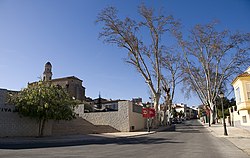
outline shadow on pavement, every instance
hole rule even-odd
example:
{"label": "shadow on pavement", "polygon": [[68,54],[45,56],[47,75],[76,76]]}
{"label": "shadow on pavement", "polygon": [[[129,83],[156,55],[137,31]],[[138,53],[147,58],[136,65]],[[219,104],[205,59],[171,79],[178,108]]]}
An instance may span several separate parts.
{"label": "shadow on pavement", "polygon": [[[92,145],[96,145],[115,144],[119,145],[134,144],[168,144],[185,143],[176,141],[166,138],[154,138],[147,135],[147,136],[125,137],[117,137],[111,138],[99,136],[89,136],[70,139],[48,139],[24,141],[18,141],[9,143],[1,142],[0,143],[0,149],[14,149],[12,150],[21,149],[45,148],[62,147],[71,146]],[[205,128],[200,124],[193,124],[188,122],[184,124],[173,125],[168,127],[161,127],[156,131],[159,132],[173,132],[194,133],[201,133],[200,128]]]}
{"label": "shadow on pavement", "polygon": [[204,133],[199,130],[191,129],[187,129],[189,130],[178,130],[178,132],[185,133]]}
{"label": "shadow on pavement", "polygon": [[187,133],[206,133],[210,131],[207,131],[205,127],[200,123],[196,120],[190,120],[192,121],[187,121],[182,124],[178,124],[174,127],[174,131],[176,132]]}
{"label": "shadow on pavement", "polygon": [[171,141],[170,139],[162,138],[157,138],[145,137],[144,135],[144,137],[118,138],[108,138],[102,137],[104,138],[99,137],[95,139],[91,140],[74,140],[70,141],[70,140],[63,142],[33,142],[20,144],[16,143],[10,144],[4,144],[0,143],[0,149],[10,149],[14,150],[23,149],[45,148],[61,147],[72,146],[91,145],[97,145],[116,144],[120,145],[133,144],[160,144],[179,143],[184,143],[182,142]]}

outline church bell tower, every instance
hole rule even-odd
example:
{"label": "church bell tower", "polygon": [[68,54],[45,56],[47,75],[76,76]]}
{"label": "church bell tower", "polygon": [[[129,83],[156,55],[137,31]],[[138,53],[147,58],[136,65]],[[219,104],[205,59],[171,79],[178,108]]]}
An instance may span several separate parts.
{"label": "church bell tower", "polygon": [[45,69],[43,73],[43,81],[50,81],[52,78],[52,66],[50,62],[47,62],[45,65]]}

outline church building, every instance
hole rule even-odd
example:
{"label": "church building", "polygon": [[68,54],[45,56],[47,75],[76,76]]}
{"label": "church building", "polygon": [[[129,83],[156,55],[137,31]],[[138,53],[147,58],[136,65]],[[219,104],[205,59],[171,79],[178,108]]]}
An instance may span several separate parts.
{"label": "church building", "polygon": [[[43,73],[43,79],[42,77],[43,82],[49,82],[55,85],[59,85],[64,88],[66,89],[66,90],[69,94],[71,96],[78,100],[82,101],[86,99],[85,92],[85,87],[82,86],[82,82],[84,82],[78,78],[74,76],[65,77],[61,78],[52,79],[52,64],[49,62],[48,61],[45,65],[45,69]],[[30,83],[31,86],[34,83]]]}

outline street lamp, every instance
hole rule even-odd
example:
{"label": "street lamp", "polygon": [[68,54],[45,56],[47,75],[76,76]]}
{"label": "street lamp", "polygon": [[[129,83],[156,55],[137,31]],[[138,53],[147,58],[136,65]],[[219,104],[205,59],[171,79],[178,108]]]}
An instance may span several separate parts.
{"label": "street lamp", "polygon": [[228,135],[227,132],[225,120],[224,109],[223,102],[224,94],[221,92],[219,95],[219,96],[221,100],[222,109],[223,121],[224,131],[224,135],[227,136]]}

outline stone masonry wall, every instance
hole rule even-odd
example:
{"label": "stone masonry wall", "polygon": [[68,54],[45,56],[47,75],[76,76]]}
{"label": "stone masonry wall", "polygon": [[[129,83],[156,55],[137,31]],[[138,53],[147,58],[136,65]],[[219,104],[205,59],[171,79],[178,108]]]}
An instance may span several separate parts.
{"label": "stone masonry wall", "polygon": [[[39,126],[38,122],[36,120],[25,117],[21,117],[16,113],[1,113],[0,111],[0,137],[11,137],[30,136],[38,136],[38,132]],[[51,135],[52,123],[52,121],[48,121],[50,122],[46,122],[44,131],[44,135],[47,136]]]}
{"label": "stone masonry wall", "polygon": [[[23,136],[38,136],[38,132],[39,126],[38,122],[36,120],[25,117],[21,117],[18,113],[14,112],[15,106],[7,104],[6,105],[6,100],[7,90],[5,89],[0,89],[0,137],[4,137]],[[47,135],[51,135],[52,129],[52,121],[48,121],[50,122],[46,122],[44,131],[44,135],[49,136]]]}
{"label": "stone masonry wall", "polygon": [[[121,101],[119,102],[118,103],[118,111],[106,112],[98,112],[88,113],[84,113],[84,105],[80,105],[76,111],[79,115],[79,116],[96,125],[108,125],[113,127],[118,130],[123,132],[127,132],[131,131],[136,130],[143,129],[144,127],[144,119],[143,119],[141,114],[135,113],[137,114],[131,114],[133,113],[131,108],[132,106],[132,102],[128,101]],[[134,129],[132,130],[130,126],[134,126]]]}

